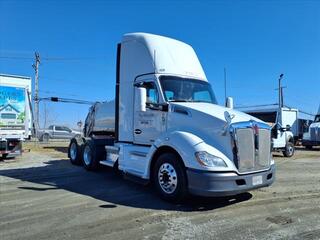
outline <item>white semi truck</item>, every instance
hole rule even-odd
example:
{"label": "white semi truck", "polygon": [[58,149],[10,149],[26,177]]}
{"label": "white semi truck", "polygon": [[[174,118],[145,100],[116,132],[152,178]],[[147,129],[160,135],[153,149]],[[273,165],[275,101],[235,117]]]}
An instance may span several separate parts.
{"label": "white semi truck", "polygon": [[308,132],[304,133],[303,136],[302,145],[304,146],[308,149],[312,149],[314,145],[315,146],[319,146],[320,144],[320,105],[316,116],[315,117],[314,121],[309,127]]}
{"label": "white semi truck", "polygon": [[0,74],[0,153],[3,159],[8,156],[14,157],[22,153],[22,141],[31,137],[32,133],[32,117],[30,104],[31,94],[31,78],[29,77],[10,75],[4,74]]}
{"label": "white semi truck", "polygon": [[85,123],[83,138],[72,138],[69,147],[69,158],[73,164],[82,164],[88,170],[94,170],[101,164],[116,168],[126,176],[145,183],[153,183],[162,197],[167,200],[181,200],[189,193],[206,196],[223,196],[232,195],[271,185],[275,178],[275,165],[271,155],[271,134],[269,125],[256,118],[235,110],[218,105],[215,96],[198,59],[192,47],[182,42],[165,37],[143,33],[125,34],[117,49],[116,94],[115,101],[98,103],[91,107]]}

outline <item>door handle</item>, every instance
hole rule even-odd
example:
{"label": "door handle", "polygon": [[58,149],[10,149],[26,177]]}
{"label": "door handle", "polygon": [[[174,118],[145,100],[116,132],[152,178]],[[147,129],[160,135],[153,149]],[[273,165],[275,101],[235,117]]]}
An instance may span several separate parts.
{"label": "door handle", "polygon": [[134,130],[135,134],[141,134],[142,132],[142,130],[138,129],[136,129]]}

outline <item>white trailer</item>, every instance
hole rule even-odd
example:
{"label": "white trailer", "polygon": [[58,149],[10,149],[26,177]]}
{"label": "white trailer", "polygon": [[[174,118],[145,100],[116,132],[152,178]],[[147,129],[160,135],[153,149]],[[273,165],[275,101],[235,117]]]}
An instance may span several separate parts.
{"label": "white trailer", "polygon": [[181,200],[188,193],[206,196],[221,196],[232,195],[271,185],[275,178],[275,165],[271,155],[271,134],[269,125],[256,118],[235,110],[218,105],[213,91],[207,79],[195,52],[192,47],[182,42],[165,37],[143,33],[133,33],[125,35],[117,48],[116,97],[114,102],[98,103],[91,107],[84,128],[84,138],[75,138],[71,140],[69,148],[70,161],[74,164],[82,164],[88,170],[94,170],[101,164],[116,168],[123,172],[125,176],[145,183],[152,182],[165,200]]}
{"label": "white trailer", "polygon": [[0,153],[2,157],[11,156],[15,156],[21,154],[22,146],[22,141],[31,137],[32,131],[32,123],[30,103],[31,95],[31,77],[18,76],[14,75],[0,74],[0,145]]}
{"label": "white trailer", "polygon": [[319,146],[320,144],[320,105],[316,116],[315,117],[314,121],[309,127],[308,132],[304,133],[303,136],[302,145],[304,146],[308,149],[312,149],[314,145],[315,146]]}

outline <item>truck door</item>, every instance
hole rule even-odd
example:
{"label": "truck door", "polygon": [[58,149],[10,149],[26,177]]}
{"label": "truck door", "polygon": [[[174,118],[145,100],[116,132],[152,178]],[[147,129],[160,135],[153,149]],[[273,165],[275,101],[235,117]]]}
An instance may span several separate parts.
{"label": "truck door", "polygon": [[143,81],[143,85],[146,89],[147,99],[146,110],[145,112],[139,111],[134,111],[134,143],[141,144],[151,145],[159,136],[166,128],[166,123],[167,113],[161,110],[159,106],[159,92],[157,86],[153,80],[148,81]]}
{"label": "truck door", "polygon": [[273,138],[273,147],[276,148],[284,148],[286,144],[286,136],[285,132],[278,129],[277,132],[277,137],[275,138]]}

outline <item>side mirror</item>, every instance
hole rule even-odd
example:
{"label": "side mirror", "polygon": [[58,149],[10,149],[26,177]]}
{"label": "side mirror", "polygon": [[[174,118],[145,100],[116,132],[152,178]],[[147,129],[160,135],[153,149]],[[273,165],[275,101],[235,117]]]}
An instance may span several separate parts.
{"label": "side mirror", "polygon": [[291,126],[290,125],[286,125],[286,131],[291,131]]}
{"label": "side mirror", "polygon": [[134,105],[135,107],[135,111],[140,111],[145,112],[146,110],[146,88],[140,87],[135,87],[135,101]]}
{"label": "side mirror", "polygon": [[232,97],[227,97],[226,100],[226,107],[229,108],[233,109],[234,108],[234,104],[233,99]]}

